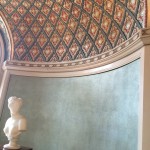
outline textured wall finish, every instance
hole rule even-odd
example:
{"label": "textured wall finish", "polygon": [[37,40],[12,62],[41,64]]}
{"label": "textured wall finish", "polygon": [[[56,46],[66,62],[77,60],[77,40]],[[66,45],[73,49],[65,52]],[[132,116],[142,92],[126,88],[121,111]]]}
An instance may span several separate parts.
{"label": "textured wall finish", "polygon": [[[23,136],[21,141],[24,145],[33,147],[36,150],[113,150],[137,150],[138,124],[139,89],[139,69],[140,65],[138,60],[137,61],[118,69],[106,73],[89,76],[70,78],[43,78],[27,77],[13,76],[11,77],[6,99],[13,95],[21,97],[25,100],[23,114],[26,114],[28,121],[28,132]],[[7,99],[5,103],[0,124],[0,143],[4,143],[7,141],[3,133],[2,129],[6,120],[9,116],[9,112],[7,106]]]}
{"label": "textured wall finish", "polygon": [[7,20],[12,32],[14,43],[14,55],[13,59],[19,60],[32,61],[59,62],[64,61],[68,61],[90,57],[107,51],[119,45],[123,42],[129,38],[141,28],[145,27],[145,6],[146,0],[105,0],[58,0],[54,1],[50,0],[3,0],[1,3],[0,8],[4,14]]}

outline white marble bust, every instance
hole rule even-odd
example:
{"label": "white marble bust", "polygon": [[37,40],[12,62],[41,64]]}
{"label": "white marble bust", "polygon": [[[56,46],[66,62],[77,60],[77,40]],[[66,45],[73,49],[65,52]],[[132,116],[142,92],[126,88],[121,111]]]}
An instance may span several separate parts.
{"label": "white marble bust", "polygon": [[20,98],[14,97],[10,97],[8,100],[8,108],[10,109],[10,113],[11,117],[6,121],[5,126],[3,130],[9,141],[9,143],[5,145],[4,144],[4,148],[11,149],[19,149],[20,147],[21,146],[17,144],[17,143],[19,136],[22,132],[26,130],[26,120],[22,115],[21,116],[19,112],[22,105],[22,101],[24,101]]}

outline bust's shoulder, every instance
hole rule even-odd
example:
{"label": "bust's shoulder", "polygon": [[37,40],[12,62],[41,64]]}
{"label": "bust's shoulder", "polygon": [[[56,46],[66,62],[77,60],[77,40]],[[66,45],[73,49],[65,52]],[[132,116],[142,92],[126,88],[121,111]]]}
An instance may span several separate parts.
{"label": "bust's shoulder", "polygon": [[11,121],[13,119],[11,117],[7,119],[6,123]]}
{"label": "bust's shoulder", "polygon": [[12,121],[11,117],[9,118],[8,118],[5,124],[6,126],[10,124]]}

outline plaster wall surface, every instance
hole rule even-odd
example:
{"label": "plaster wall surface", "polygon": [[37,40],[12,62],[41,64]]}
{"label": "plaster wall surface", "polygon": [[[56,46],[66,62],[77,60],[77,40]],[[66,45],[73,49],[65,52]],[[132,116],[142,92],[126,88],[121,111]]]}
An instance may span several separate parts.
{"label": "plaster wall surface", "polygon": [[118,69],[104,73],[95,75],[71,78],[49,78],[27,77],[11,75],[6,98],[0,123],[0,144],[7,143],[7,140],[2,130],[7,119],[10,115],[7,106],[7,99],[11,96],[16,96],[24,99],[24,104],[22,110],[22,114],[24,114],[28,121],[28,131],[21,135],[20,143],[25,146],[33,147],[34,150],[111,150],[137,150],[138,142],[138,122],[139,100],[139,89],[140,67],[140,60],[135,61]]}

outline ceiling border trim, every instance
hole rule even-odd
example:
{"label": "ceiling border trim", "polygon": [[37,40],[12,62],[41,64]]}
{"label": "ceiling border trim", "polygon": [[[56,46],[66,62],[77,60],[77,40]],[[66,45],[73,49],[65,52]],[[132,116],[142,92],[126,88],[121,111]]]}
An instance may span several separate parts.
{"label": "ceiling border trim", "polygon": [[[48,77],[49,75],[47,74],[53,74],[60,77],[63,76],[77,76],[77,72],[80,72],[78,76],[82,76],[82,72],[86,72],[88,73],[83,73],[83,75],[88,75],[93,74],[88,70],[94,70],[101,67],[105,68],[107,66],[116,62],[122,62],[126,57],[128,61],[121,63],[120,67],[140,57],[141,56],[135,57],[134,54],[136,52],[145,45],[150,45],[150,28],[146,28],[148,29],[142,29],[132,37],[121,45],[103,54],[92,57],[89,58],[76,61],[58,63],[50,63],[26,62],[22,61],[8,60],[4,63],[3,68],[5,70],[9,70],[25,72],[31,72],[36,74],[38,73],[42,74],[46,73]],[[116,67],[112,67],[111,69],[107,69],[107,71],[116,68]],[[130,57],[134,56],[132,60],[127,57],[129,56]],[[103,72],[105,71],[101,71],[98,73]],[[23,75],[22,72],[21,75]]]}

